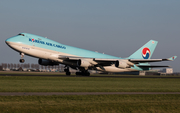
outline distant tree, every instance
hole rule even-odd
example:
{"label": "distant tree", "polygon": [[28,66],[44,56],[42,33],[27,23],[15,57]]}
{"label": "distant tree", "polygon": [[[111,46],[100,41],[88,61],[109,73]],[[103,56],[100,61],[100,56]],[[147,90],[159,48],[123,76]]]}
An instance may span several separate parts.
{"label": "distant tree", "polygon": [[34,69],[34,64],[31,64],[31,68]]}
{"label": "distant tree", "polygon": [[2,67],[4,68],[4,63],[2,63]]}
{"label": "distant tree", "polygon": [[24,64],[20,64],[20,66],[23,70],[24,67]]}
{"label": "distant tree", "polygon": [[37,69],[37,64],[34,64],[34,68]]}
{"label": "distant tree", "polygon": [[30,64],[28,62],[27,66],[28,70],[30,68]]}
{"label": "distant tree", "polygon": [[61,64],[60,66],[60,70],[63,71],[64,67],[65,66]]}
{"label": "distant tree", "polygon": [[37,64],[37,68],[40,69],[40,66],[42,65]]}
{"label": "distant tree", "polygon": [[11,69],[15,68],[14,67],[14,66],[11,62]]}
{"label": "distant tree", "polygon": [[26,64],[28,63],[24,64],[24,68],[27,69],[28,69],[28,64]]}
{"label": "distant tree", "polygon": [[7,68],[7,63],[4,63],[4,67],[6,71]]}
{"label": "distant tree", "polygon": [[27,67],[28,64],[26,64],[28,63],[24,64],[24,66],[27,70],[28,65]]}
{"label": "distant tree", "polygon": [[17,65],[15,63],[14,65],[14,69],[16,69]]}
{"label": "distant tree", "polygon": [[8,69],[12,68],[11,67],[11,65],[10,64],[6,64],[8,65]]}
{"label": "distant tree", "polygon": [[26,64],[26,68],[28,69],[28,64]]}
{"label": "distant tree", "polygon": [[42,71],[44,66],[42,65],[41,65],[41,66]]}
{"label": "distant tree", "polygon": [[56,65],[56,70],[60,71],[59,70],[59,65]]}
{"label": "distant tree", "polygon": [[20,68],[20,64],[17,64],[17,68],[19,69]]}
{"label": "distant tree", "polygon": [[35,68],[38,69],[39,69],[39,64],[35,64]]}
{"label": "distant tree", "polygon": [[39,69],[39,64],[36,64],[36,69]]}
{"label": "distant tree", "polygon": [[58,69],[59,65],[56,65],[56,71]]}
{"label": "distant tree", "polygon": [[51,67],[49,64],[48,67],[49,71]]}

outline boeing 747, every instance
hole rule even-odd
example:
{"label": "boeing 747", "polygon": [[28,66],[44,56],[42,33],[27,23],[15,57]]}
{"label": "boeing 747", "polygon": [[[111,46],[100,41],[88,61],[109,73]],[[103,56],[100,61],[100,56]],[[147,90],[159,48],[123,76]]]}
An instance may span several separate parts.
{"label": "boeing 747", "polygon": [[144,71],[151,70],[151,68],[162,67],[169,67],[167,66],[162,66],[152,65],[148,64],[151,62],[172,61],[178,56],[174,56],[170,58],[162,59],[151,59],[151,57],[155,49],[158,42],[154,40],[151,40],[127,58],[122,58],[109,55],[92,51],[87,50],[70,46],[59,43],[44,37],[38,36],[33,34],[25,33],[21,33],[13,37],[9,38],[5,41],[7,45],[16,51],[20,53],[21,57],[20,62],[23,63],[26,61],[22,58],[26,55],[34,57],[39,59],[38,63],[45,66],[52,65],[50,66],[56,65],[63,64],[65,65],[65,69],[66,75],[70,75],[69,67],[74,69],[79,70],[76,74],[77,75],[84,75],[89,76],[90,74],[88,70],[96,70],[106,72],[121,72],[140,71]]}

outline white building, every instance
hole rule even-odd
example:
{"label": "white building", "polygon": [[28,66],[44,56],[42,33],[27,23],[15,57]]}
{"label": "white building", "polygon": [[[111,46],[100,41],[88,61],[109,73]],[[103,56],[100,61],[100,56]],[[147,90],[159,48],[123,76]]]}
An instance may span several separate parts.
{"label": "white building", "polygon": [[162,72],[168,74],[172,74],[173,72],[173,68],[166,68],[162,70]]}

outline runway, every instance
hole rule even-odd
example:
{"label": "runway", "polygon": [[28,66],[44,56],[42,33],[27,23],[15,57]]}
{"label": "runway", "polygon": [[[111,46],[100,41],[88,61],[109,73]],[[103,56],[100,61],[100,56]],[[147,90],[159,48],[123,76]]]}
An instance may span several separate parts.
{"label": "runway", "polygon": [[74,75],[69,76],[65,75],[53,75],[47,74],[49,75],[45,75],[41,74],[43,75],[35,74],[1,74],[0,72],[0,76],[32,76],[47,77],[99,77],[114,78],[173,78],[180,79],[180,76],[161,76],[153,75],[145,76],[131,75],[94,75],[88,76]]}
{"label": "runway", "polygon": [[159,94],[157,95],[162,94],[180,94],[180,92],[0,92],[0,96],[46,96],[61,95],[155,95]]}

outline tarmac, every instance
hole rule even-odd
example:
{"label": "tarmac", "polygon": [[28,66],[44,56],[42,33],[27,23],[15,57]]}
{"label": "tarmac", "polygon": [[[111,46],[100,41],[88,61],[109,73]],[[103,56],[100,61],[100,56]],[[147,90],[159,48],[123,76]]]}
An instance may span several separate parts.
{"label": "tarmac", "polygon": [[0,76],[35,76],[50,77],[99,77],[114,78],[171,78],[175,79],[173,78],[180,79],[180,76],[163,76],[151,75],[145,76],[131,75],[103,75],[105,74],[99,75],[93,75],[93,74],[89,76],[74,75],[69,76],[65,75],[60,74],[62,75],[48,75],[50,74],[46,75],[34,74],[1,74],[0,72]]}

